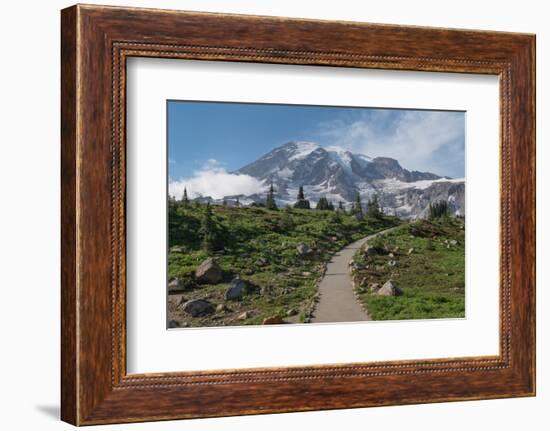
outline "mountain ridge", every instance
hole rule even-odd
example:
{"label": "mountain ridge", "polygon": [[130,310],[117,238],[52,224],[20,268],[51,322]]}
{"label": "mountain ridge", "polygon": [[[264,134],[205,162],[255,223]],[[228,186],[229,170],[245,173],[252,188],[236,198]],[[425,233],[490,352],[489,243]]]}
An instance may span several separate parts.
{"label": "mountain ridge", "polygon": [[[336,205],[340,200],[345,207],[350,207],[359,193],[364,203],[375,194],[385,212],[405,218],[420,218],[426,216],[430,202],[438,200],[447,200],[452,214],[464,215],[465,188],[463,179],[454,179],[432,173],[404,169],[397,160],[389,157],[370,157],[333,146],[325,147],[312,142],[302,141],[291,141],[273,149],[253,162],[231,173],[248,175],[274,187],[276,201],[280,206],[291,205],[296,201],[299,187],[303,186],[306,197],[314,203],[323,196]],[[265,194],[248,195],[225,196],[231,202],[238,197],[241,203],[246,204],[265,202]],[[216,201],[207,197],[199,199]]]}

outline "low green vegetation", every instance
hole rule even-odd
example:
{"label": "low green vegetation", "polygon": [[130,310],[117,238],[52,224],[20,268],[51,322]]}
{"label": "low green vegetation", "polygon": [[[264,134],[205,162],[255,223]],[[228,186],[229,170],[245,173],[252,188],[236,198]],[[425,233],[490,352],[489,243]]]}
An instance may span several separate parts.
{"label": "low green vegetation", "polygon": [[[274,208],[200,204],[185,199],[169,202],[169,234],[168,275],[169,281],[177,280],[181,289],[169,295],[168,309],[169,319],[174,326],[218,326],[252,324],[261,324],[266,318],[281,317],[286,322],[308,322],[314,309],[318,283],[332,254],[352,242],[365,236],[401,224],[399,219],[378,214],[361,218],[347,214],[342,211],[290,208],[278,209]],[[196,282],[195,271],[208,257],[214,257],[221,268],[222,274],[221,281],[212,284]],[[215,310],[192,317],[181,309],[183,303],[197,299],[207,300]],[[247,284],[247,290],[238,300],[225,300],[225,293],[237,276]]]}
{"label": "low green vegetation", "polygon": [[[446,209],[436,205],[430,220],[422,220],[402,225],[388,233],[378,236],[355,254],[352,266],[356,294],[367,309],[373,320],[427,319],[432,318],[460,318],[465,316],[465,277],[464,219],[446,217]],[[383,295],[381,289],[388,280],[398,289],[394,294]]]}

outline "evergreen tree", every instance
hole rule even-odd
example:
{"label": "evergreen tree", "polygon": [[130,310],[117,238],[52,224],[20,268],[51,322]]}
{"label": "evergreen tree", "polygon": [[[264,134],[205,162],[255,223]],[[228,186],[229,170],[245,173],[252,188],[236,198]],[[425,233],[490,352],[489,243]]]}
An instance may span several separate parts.
{"label": "evergreen tree", "polygon": [[338,206],[338,209],[343,212],[345,211],[344,206],[343,208],[343,203],[340,199]]}
{"label": "evergreen tree", "polygon": [[240,207],[240,202],[238,197],[237,197],[235,202],[235,206],[238,207]]}
{"label": "evergreen tree", "polygon": [[319,210],[334,210],[334,207],[332,203],[328,201],[326,197],[321,197],[318,202],[316,206],[316,209]]}
{"label": "evergreen tree", "polygon": [[299,191],[297,196],[297,200],[294,205],[294,208],[305,209],[310,209],[310,204],[309,200],[305,199],[304,191],[303,190],[303,186],[299,186]]}
{"label": "evergreen tree", "polygon": [[303,186],[301,186],[300,185],[298,194],[297,199],[300,200],[305,200],[305,198],[303,190]]}
{"label": "evergreen tree", "polygon": [[223,201],[223,205],[224,207],[227,206],[227,201],[224,196]]}
{"label": "evergreen tree", "polygon": [[269,191],[266,200],[266,208],[270,210],[276,210],[278,209],[274,198],[274,192],[273,183],[271,183]]}
{"label": "evergreen tree", "polygon": [[328,206],[328,203],[326,198],[325,197],[321,197],[317,203],[316,208],[318,210],[326,210]]}
{"label": "evergreen tree", "polygon": [[436,219],[441,218],[448,217],[448,202],[445,200],[440,200],[433,203],[430,203],[429,208],[429,219]]}
{"label": "evergreen tree", "polygon": [[352,208],[352,213],[359,217],[361,217],[363,216],[363,212],[361,198],[359,193],[357,193],[355,202]]}
{"label": "evergreen tree", "polygon": [[367,214],[369,217],[376,218],[380,217],[382,213],[379,204],[378,199],[376,194],[372,199],[368,201],[367,210]]}
{"label": "evergreen tree", "polygon": [[217,239],[215,222],[214,221],[211,208],[210,203],[207,203],[204,210],[201,220],[201,224],[200,226],[199,233],[202,240],[202,247],[205,251],[210,252],[214,250],[216,246]]}
{"label": "evergreen tree", "polygon": [[187,191],[186,187],[184,187],[184,192],[182,198],[182,202],[185,204],[183,205],[187,205],[189,202]]}

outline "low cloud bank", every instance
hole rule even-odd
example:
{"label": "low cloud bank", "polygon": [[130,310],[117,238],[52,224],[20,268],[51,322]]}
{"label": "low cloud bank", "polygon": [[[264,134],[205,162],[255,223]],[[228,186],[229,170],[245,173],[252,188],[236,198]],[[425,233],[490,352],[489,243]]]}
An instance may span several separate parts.
{"label": "low cloud bank", "polygon": [[220,199],[225,196],[238,195],[250,195],[256,193],[262,193],[267,189],[264,183],[249,175],[228,173],[216,159],[211,159],[199,170],[194,172],[192,177],[169,181],[169,195],[180,200],[186,187],[188,196],[191,199],[203,196],[205,197],[209,196],[215,199]]}

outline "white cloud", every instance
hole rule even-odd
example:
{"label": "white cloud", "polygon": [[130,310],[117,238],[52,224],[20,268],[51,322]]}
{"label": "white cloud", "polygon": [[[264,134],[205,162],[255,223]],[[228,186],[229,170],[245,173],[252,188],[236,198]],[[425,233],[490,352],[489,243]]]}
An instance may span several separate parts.
{"label": "white cloud", "polygon": [[202,196],[209,196],[215,199],[220,199],[225,196],[238,195],[240,194],[247,195],[264,192],[267,186],[264,183],[249,175],[228,173],[218,161],[214,159],[209,159],[200,170],[194,172],[192,177],[169,181],[169,194],[177,199],[181,198],[186,187],[188,195],[191,199]]}
{"label": "white cloud", "polygon": [[395,158],[405,167],[412,170],[429,171],[444,175],[463,176],[464,164],[464,113],[456,112],[428,111],[405,111],[377,110],[356,118],[345,120],[338,120],[321,124],[318,133],[319,137],[325,142],[341,146],[353,152],[365,154],[372,157],[385,156]]}

